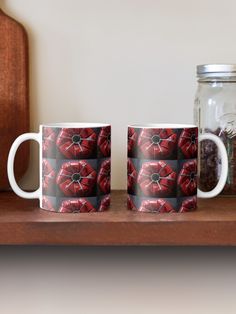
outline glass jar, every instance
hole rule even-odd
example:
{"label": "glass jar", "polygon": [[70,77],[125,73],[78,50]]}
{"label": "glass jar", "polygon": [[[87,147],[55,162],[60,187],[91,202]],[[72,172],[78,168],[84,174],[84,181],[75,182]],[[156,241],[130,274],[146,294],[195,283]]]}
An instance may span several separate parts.
{"label": "glass jar", "polygon": [[[201,65],[197,66],[198,86],[195,99],[194,114],[194,121],[196,125],[198,125],[200,133],[204,133],[209,132],[217,135],[221,138],[225,145],[227,150],[229,162],[229,171],[227,181],[224,189],[221,194],[226,195],[236,195],[236,65],[216,64],[209,64],[207,65]],[[221,161],[218,154],[217,147],[210,141],[202,141],[200,148],[200,158],[199,187],[204,191],[208,191],[215,187],[217,183],[221,169]]]}

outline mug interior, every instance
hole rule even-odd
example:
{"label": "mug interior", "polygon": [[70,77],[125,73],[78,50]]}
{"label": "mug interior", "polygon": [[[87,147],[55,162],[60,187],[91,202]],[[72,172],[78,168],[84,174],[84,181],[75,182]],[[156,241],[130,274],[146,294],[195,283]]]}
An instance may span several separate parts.
{"label": "mug interior", "polygon": [[105,127],[110,126],[110,124],[102,123],[82,123],[70,122],[68,123],[54,123],[44,124],[40,125],[43,127],[60,128],[94,128]]}
{"label": "mug interior", "polygon": [[168,128],[177,129],[190,128],[194,128],[198,127],[196,125],[188,124],[168,124],[164,123],[156,124],[149,123],[147,124],[136,124],[128,125],[128,127],[137,128],[153,128],[160,129]]}

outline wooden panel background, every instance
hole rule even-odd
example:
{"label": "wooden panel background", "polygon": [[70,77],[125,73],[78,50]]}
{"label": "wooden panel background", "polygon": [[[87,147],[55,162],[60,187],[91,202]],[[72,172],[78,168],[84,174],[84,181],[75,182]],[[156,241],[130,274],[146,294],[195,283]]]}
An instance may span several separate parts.
{"label": "wooden panel background", "polygon": [[[7,15],[0,9],[0,150],[1,154],[0,171],[0,190],[7,190],[9,187],[7,176],[7,158],[10,147],[15,138],[21,134],[29,131],[29,76],[28,43],[28,38],[25,30],[23,26]],[[17,154],[15,165],[15,172],[18,179],[23,175],[27,168],[29,159],[29,143],[25,143],[20,148]]]}

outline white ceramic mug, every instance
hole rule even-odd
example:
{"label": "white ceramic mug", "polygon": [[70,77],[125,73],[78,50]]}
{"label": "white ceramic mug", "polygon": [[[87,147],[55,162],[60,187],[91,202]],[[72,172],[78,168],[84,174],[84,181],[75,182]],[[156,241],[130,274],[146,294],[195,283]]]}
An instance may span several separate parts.
{"label": "white ceramic mug", "polygon": [[[104,211],[109,207],[110,201],[110,164],[111,142],[111,126],[107,124],[91,123],[58,123],[60,124],[41,125],[39,133],[29,133],[23,134],[17,138],[10,149],[7,166],[9,182],[14,192],[19,196],[25,198],[32,199],[36,198],[40,200],[40,207],[49,211],[62,212],[83,212]],[[37,191],[31,192],[23,191],[16,182],[14,174],[14,160],[16,152],[20,144],[28,140],[34,140],[38,142],[40,149],[40,185]]]}
{"label": "white ceramic mug", "polygon": [[[127,180],[128,184],[128,208],[144,212],[184,212],[196,209],[197,205],[197,196],[201,198],[209,198],[217,196],[225,186],[228,172],[228,161],[226,149],[221,139],[215,135],[208,133],[198,136],[198,128],[193,125],[171,124],[155,124],[147,125],[130,125],[128,128],[128,176]],[[221,157],[222,169],[219,180],[215,188],[211,191],[205,192],[197,188],[197,172],[198,150],[198,143],[204,140],[211,140],[217,145]]]}

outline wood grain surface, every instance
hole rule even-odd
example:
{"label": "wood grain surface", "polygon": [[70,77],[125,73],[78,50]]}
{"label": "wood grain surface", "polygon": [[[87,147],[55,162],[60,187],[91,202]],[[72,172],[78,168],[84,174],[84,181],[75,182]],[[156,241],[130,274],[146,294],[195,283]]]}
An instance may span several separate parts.
{"label": "wood grain surface", "polygon": [[182,245],[203,245],[236,246],[236,198],[219,198],[204,200],[199,200],[199,207],[197,211],[189,213],[158,214],[131,212],[126,207],[126,191],[112,191],[112,205],[110,210],[102,213],[64,214],[48,212],[38,207],[38,201],[21,199],[10,192],[5,192],[0,194],[0,244],[57,245]]}
{"label": "wood grain surface", "polygon": [[[27,35],[23,26],[8,16],[0,9],[0,150],[1,154],[0,171],[0,190],[5,190],[9,189],[9,185],[7,177],[7,159],[9,150],[12,143],[17,136],[21,134],[29,131],[29,85],[28,52],[28,40]],[[16,156],[15,169],[16,176],[18,179],[23,175],[27,168],[29,159],[29,143],[25,143],[20,148]]]}

